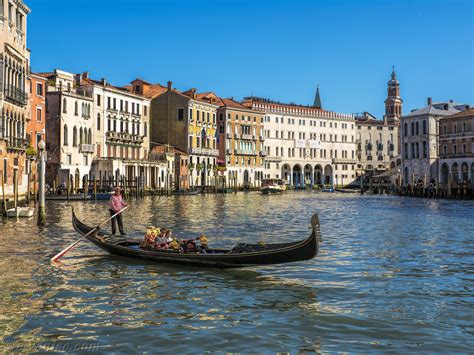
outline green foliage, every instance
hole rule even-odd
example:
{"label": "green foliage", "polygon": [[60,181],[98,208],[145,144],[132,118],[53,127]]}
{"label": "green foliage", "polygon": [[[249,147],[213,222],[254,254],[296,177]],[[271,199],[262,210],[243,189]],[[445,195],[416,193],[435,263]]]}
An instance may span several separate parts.
{"label": "green foliage", "polygon": [[37,155],[37,152],[31,144],[30,144],[26,150],[26,155],[30,157],[33,157]]}

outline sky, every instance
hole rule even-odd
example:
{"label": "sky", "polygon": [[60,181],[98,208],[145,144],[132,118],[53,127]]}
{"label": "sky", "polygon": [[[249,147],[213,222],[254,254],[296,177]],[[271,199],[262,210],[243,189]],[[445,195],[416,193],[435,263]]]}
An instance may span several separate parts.
{"label": "sky", "polygon": [[88,71],[93,79],[105,78],[114,85],[125,85],[138,77],[153,83],[165,84],[169,80],[179,89],[197,88],[198,92],[211,91],[222,97],[240,99],[251,94],[283,102],[292,102],[305,105],[313,103],[316,86],[319,84],[323,108],[342,113],[370,112],[379,118],[383,117],[387,83],[394,65],[400,83],[404,114],[425,105],[428,96],[437,101],[453,100],[474,106],[474,1],[470,0],[285,0],[208,0],[204,1],[172,0],[24,0],[31,10],[28,20],[28,46],[31,50],[31,65],[34,72],[51,71],[56,68],[76,73]]}

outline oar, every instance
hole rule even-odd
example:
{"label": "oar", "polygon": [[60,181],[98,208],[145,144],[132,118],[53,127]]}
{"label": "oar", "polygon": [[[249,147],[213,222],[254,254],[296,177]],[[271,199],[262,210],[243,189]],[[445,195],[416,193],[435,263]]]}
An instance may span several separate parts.
{"label": "oar", "polygon": [[89,235],[93,233],[94,231],[98,230],[100,226],[106,223],[121,213],[130,206],[128,206],[127,204],[127,206],[123,208],[123,209],[116,213],[106,220],[101,223],[96,227],[91,230],[86,234],[82,237],[57,254],[52,258],[51,259],[52,262],[56,262],[64,255],[69,251],[77,244]]}

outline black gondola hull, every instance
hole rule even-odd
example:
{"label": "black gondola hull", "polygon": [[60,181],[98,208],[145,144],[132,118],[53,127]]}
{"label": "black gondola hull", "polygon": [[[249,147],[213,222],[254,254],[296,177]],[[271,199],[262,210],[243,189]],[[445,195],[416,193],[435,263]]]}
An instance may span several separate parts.
{"label": "black gondola hull", "polygon": [[320,233],[318,215],[314,215],[312,219],[312,233],[309,237],[301,241],[291,243],[269,244],[264,246],[260,246],[256,244],[246,244],[261,250],[238,252],[233,249],[223,250],[225,249],[211,249],[209,253],[178,253],[171,251],[145,250],[138,247],[139,241],[120,238],[113,238],[110,234],[100,230],[90,231],[95,228],[90,227],[79,221],[73,211],[73,225],[76,231],[84,235],[91,232],[86,238],[100,248],[113,255],[132,258],[149,261],[190,265],[197,265],[224,268],[229,268],[276,264],[300,261],[312,259],[317,255],[319,249]]}

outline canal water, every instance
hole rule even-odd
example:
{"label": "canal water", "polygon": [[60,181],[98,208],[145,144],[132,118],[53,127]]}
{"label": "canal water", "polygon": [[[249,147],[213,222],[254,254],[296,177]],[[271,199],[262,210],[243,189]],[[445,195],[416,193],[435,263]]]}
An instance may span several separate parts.
{"label": "canal water", "polygon": [[95,225],[108,216],[107,203],[77,202],[72,203],[52,202],[47,205],[47,227],[37,228],[33,219],[0,224],[0,351],[58,351],[139,352],[172,351],[176,353],[213,352],[370,352],[374,351],[471,352],[474,347],[474,202],[318,193],[300,191],[277,196],[263,196],[255,192],[221,195],[153,197],[133,201],[124,216],[126,230],[142,232],[149,225],[170,226],[175,234],[185,238],[205,232],[214,246],[230,246],[241,241],[290,241],[307,237],[311,214],[316,212],[320,215],[323,240],[319,256],[311,261],[248,269],[214,270],[156,264],[111,257],[85,241],[65,257],[59,267],[50,266],[49,258],[78,238],[71,225],[71,204],[82,219]]}

